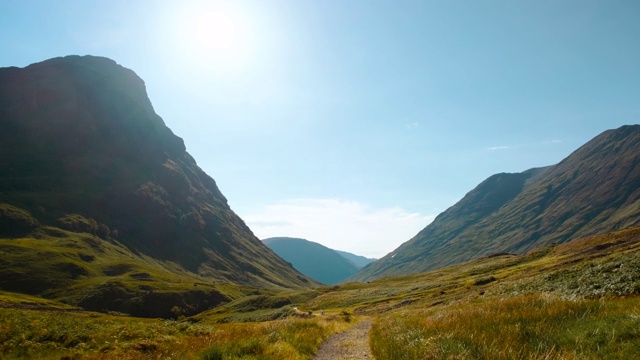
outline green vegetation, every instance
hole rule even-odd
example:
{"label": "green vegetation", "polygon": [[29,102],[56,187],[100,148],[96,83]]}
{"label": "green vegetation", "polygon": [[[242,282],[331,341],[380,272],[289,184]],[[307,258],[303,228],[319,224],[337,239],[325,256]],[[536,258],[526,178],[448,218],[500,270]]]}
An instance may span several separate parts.
{"label": "green vegetation", "polygon": [[[138,316],[172,318],[182,315],[192,315],[250,293],[252,289],[230,284],[218,283],[190,272],[175,264],[135,253],[112,239],[108,241],[88,232],[74,232],[53,227],[42,227],[33,236],[10,239],[0,239],[0,288],[19,293],[36,295],[53,300],[95,311],[114,311]],[[64,217],[65,224],[77,230],[81,229],[101,231],[99,225],[78,215]]]}
{"label": "green vegetation", "polygon": [[586,238],[559,245],[540,248],[521,256],[505,254],[483,258],[421,274],[389,277],[366,283],[349,283],[338,286],[317,289],[317,295],[307,303],[309,308],[353,308],[357,313],[374,315],[404,308],[418,308],[439,307],[484,298],[488,301],[525,294],[547,292],[564,299],[605,298],[624,296],[634,296],[640,293],[640,228],[631,228],[625,230]]}
{"label": "green vegetation", "polygon": [[636,358],[640,351],[640,298],[600,301],[590,300],[568,301],[544,294],[513,297],[496,301],[456,305],[443,310],[417,310],[402,312],[384,318],[375,325],[371,334],[371,345],[377,359],[613,359]]}
{"label": "green vegetation", "polygon": [[321,342],[331,334],[346,329],[352,325],[339,316],[326,316],[307,319],[290,318],[286,320],[247,324],[214,324],[203,321],[199,323],[180,321],[135,318],[88,313],[79,313],[60,310],[56,311],[40,311],[0,308],[0,356],[4,359],[59,359],[63,358],[102,359],[106,358],[129,359],[234,359],[247,358],[270,359],[310,359]]}
{"label": "green vegetation", "polygon": [[4,203],[0,203],[0,237],[6,237],[11,238],[16,237],[20,237],[34,230],[39,224],[37,220],[33,218],[29,212],[23,209]]}
{"label": "green vegetation", "polygon": [[[56,250],[42,258],[42,270],[70,256],[88,272],[71,280],[67,294],[47,290],[37,296],[0,292],[0,353],[3,358],[28,358],[59,359],[64,357],[88,359],[109,358],[132,359],[173,358],[197,359],[309,359],[329,335],[356,325],[363,317],[373,320],[374,326],[370,337],[372,349],[378,359],[421,359],[425,358],[490,359],[528,358],[535,359],[600,359],[637,358],[640,353],[640,228],[632,228],[557,245],[540,248],[521,256],[500,254],[422,274],[384,278],[368,283],[354,283],[303,290],[286,290],[245,288],[208,282],[177,267],[130,253],[117,243],[95,241],[94,235],[55,229],[56,237],[4,240],[4,246],[34,246],[36,241],[45,242],[40,251]],[[136,285],[153,286],[155,291],[136,290],[131,297],[136,299],[143,293],[178,293],[188,300],[194,288],[214,290],[226,296],[226,300],[209,310],[188,312],[188,307],[171,305],[169,320],[124,317],[115,308],[108,314],[90,313],[59,301],[75,304],[106,283],[133,292]],[[6,251],[5,256],[18,256],[21,252]],[[179,297],[170,302],[185,304]],[[86,260],[77,256],[80,250]]]}

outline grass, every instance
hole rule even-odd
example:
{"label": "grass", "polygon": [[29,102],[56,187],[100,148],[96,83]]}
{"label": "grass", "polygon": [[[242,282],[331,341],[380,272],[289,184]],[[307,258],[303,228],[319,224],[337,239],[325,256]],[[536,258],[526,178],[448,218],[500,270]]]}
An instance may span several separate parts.
{"label": "grass", "polygon": [[[91,235],[61,232],[37,249],[45,255],[51,248],[59,253],[55,256],[42,256],[42,269],[68,256],[85,268],[88,274],[70,280],[69,294],[47,299],[37,296],[0,292],[0,357],[56,359],[81,355],[83,359],[150,359],[154,358],[215,359],[309,359],[328,335],[355,325],[363,314],[375,322],[370,340],[378,360],[438,358],[471,359],[611,359],[640,357],[640,235],[639,227],[532,251],[522,256],[502,254],[421,274],[385,278],[367,283],[353,283],[303,290],[281,290],[238,287],[213,283],[183,272],[180,268],[131,254],[117,244],[91,242]],[[119,282],[128,289],[144,284],[156,287],[153,293],[187,292],[194,288],[215,289],[228,295],[229,301],[191,317],[178,309],[175,317],[184,321],[133,318],[82,312],[61,302],[100,286],[104,281]],[[35,247],[40,238],[0,241],[0,249],[9,257],[17,257],[7,246]],[[300,319],[294,315],[309,310],[326,315]]]}
{"label": "grass", "polygon": [[251,323],[218,324],[205,321],[197,323],[179,321],[112,316],[94,313],[80,313],[60,311],[40,311],[0,308],[0,356],[4,359],[59,359],[63,357],[89,359],[159,359],[235,359],[246,358],[269,359],[310,359],[321,343],[331,334],[354,325],[342,316],[330,315],[306,319],[292,318],[283,320]]}
{"label": "grass", "polygon": [[309,308],[351,308],[358,313],[372,316],[408,307],[419,308],[448,305],[488,297],[492,299],[531,293],[550,292],[567,299],[573,299],[630,296],[640,294],[640,228],[631,228],[621,231],[585,238],[561,245],[536,249],[522,256],[504,255],[487,257],[421,274],[389,277],[365,283],[348,283],[337,286],[317,289],[317,296],[306,303]]}
{"label": "grass", "polygon": [[[206,310],[221,303],[245,296],[255,290],[235,285],[220,283],[188,271],[173,263],[134,253],[126,247],[114,241],[107,241],[93,234],[83,232],[79,233],[53,227],[45,227],[33,236],[0,240],[0,289],[34,295],[72,305],[79,305],[95,311],[110,310],[142,316],[161,317],[174,316],[168,310],[177,305],[186,316]],[[124,304],[117,299],[126,299],[131,305]]]}
{"label": "grass", "polygon": [[331,334],[337,331],[346,329],[350,324],[332,316],[331,320],[306,319],[286,320],[278,322],[271,322],[242,326],[234,325],[236,330],[231,335],[233,340],[221,339],[220,343],[208,349],[205,353],[204,359],[237,359],[245,357],[261,359],[307,359],[313,356],[322,342]]}
{"label": "grass", "polygon": [[371,339],[372,350],[378,359],[611,359],[639,358],[640,354],[640,297],[610,301],[585,300],[571,301],[543,294],[535,294],[476,304],[464,304],[451,307],[443,311],[412,311],[395,314],[378,321],[372,330]]}

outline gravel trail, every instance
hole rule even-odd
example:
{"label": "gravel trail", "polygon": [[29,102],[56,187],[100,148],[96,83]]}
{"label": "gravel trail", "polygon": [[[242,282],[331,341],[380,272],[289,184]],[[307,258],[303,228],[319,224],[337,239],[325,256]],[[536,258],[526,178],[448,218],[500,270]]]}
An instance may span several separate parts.
{"label": "gravel trail", "polygon": [[374,359],[369,346],[369,333],[373,322],[365,320],[361,322],[352,329],[336,334],[332,336],[320,346],[319,350],[313,360],[330,360],[353,359]]}

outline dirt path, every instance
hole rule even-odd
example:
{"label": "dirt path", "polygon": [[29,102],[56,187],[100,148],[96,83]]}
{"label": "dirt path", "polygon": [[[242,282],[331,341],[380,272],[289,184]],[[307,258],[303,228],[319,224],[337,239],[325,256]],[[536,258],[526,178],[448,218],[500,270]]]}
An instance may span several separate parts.
{"label": "dirt path", "polygon": [[361,322],[353,328],[347,331],[333,335],[321,345],[319,351],[313,359],[318,360],[354,359],[374,359],[369,346],[369,333],[373,322],[365,320]]}

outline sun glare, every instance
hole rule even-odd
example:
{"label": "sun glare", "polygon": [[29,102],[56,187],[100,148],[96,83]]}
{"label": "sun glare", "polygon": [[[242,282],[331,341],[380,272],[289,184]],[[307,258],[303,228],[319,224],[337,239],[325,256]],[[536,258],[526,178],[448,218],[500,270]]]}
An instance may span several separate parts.
{"label": "sun glare", "polygon": [[240,68],[248,59],[251,45],[249,39],[249,24],[239,13],[223,9],[192,8],[185,11],[179,16],[175,28],[175,40],[180,51],[180,55],[189,57],[191,62],[199,66],[214,69],[223,68],[227,71],[231,68]]}
{"label": "sun glare", "polygon": [[210,12],[208,13],[198,14],[193,20],[191,32],[191,39],[194,46],[202,47],[204,51],[215,51],[219,52],[226,51],[233,51],[237,43],[238,32],[236,23],[226,14],[219,12]]}

